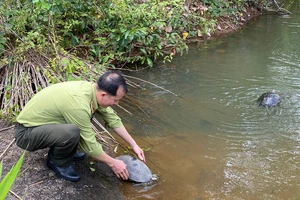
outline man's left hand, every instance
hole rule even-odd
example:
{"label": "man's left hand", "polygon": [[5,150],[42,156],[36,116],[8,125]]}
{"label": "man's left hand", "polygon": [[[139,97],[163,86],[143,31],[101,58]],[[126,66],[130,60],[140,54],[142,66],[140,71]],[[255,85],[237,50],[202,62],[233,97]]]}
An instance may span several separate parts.
{"label": "man's left hand", "polygon": [[132,149],[139,159],[145,163],[146,163],[146,161],[143,150],[137,145],[134,146],[130,148]]}

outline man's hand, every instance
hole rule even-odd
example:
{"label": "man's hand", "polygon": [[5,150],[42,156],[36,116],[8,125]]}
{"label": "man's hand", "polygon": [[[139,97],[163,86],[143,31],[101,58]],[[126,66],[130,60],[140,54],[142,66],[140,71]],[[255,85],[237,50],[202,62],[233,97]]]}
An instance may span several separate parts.
{"label": "man's hand", "polygon": [[113,129],[115,133],[116,133],[121,137],[122,137],[131,148],[140,160],[146,163],[146,161],[143,150],[137,145],[135,141],[130,135],[127,131],[125,127],[122,125],[121,127]]}
{"label": "man's hand", "polygon": [[113,158],[105,153],[106,152],[102,152],[101,154],[97,156],[93,156],[94,159],[98,161],[106,163],[109,167],[110,166],[115,175],[119,178],[125,180],[127,180],[129,176],[129,174],[126,168],[126,164],[123,161]]}
{"label": "man's hand", "polygon": [[110,166],[112,170],[118,178],[125,180],[127,180],[129,176],[129,174],[126,168],[126,164],[122,161],[117,159],[114,159],[114,160],[111,166]]}
{"label": "man's hand", "polygon": [[143,150],[137,145],[134,146],[130,148],[132,148],[132,149],[139,159],[145,163],[146,163],[146,161]]}

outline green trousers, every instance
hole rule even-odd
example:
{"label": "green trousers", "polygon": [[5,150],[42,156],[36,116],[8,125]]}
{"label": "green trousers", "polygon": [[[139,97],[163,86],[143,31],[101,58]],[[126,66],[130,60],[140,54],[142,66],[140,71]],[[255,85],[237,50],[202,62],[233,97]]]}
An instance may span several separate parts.
{"label": "green trousers", "polygon": [[80,132],[79,128],[75,125],[71,124],[51,124],[32,127],[25,127],[21,124],[17,123],[14,130],[15,134],[16,141],[16,145],[28,151],[35,151],[39,149],[50,148],[48,153],[48,157],[52,162],[58,166],[62,167],[66,167],[70,165],[75,154],[77,150],[78,145],[80,138]]}

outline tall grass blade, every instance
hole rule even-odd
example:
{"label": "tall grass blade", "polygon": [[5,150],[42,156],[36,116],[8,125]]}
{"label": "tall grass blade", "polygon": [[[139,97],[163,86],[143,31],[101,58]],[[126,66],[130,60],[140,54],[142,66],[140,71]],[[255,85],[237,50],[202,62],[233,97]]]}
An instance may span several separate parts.
{"label": "tall grass blade", "polygon": [[[3,179],[0,183],[0,200],[4,200],[8,193],[13,183],[17,177],[18,174],[24,159],[25,151],[24,152],[20,158],[17,162]],[[2,170],[2,165],[1,167],[1,172]]]}
{"label": "tall grass blade", "polygon": [[0,167],[0,179],[1,181],[2,173],[2,162],[1,160]]}

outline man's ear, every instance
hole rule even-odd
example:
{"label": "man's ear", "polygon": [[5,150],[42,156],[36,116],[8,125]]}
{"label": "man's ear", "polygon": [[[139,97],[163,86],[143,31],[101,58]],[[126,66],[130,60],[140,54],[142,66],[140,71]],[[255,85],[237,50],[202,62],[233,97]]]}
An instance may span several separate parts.
{"label": "man's ear", "polygon": [[101,91],[100,94],[101,97],[105,97],[103,96],[107,95],[107,93],[103,91]]}

